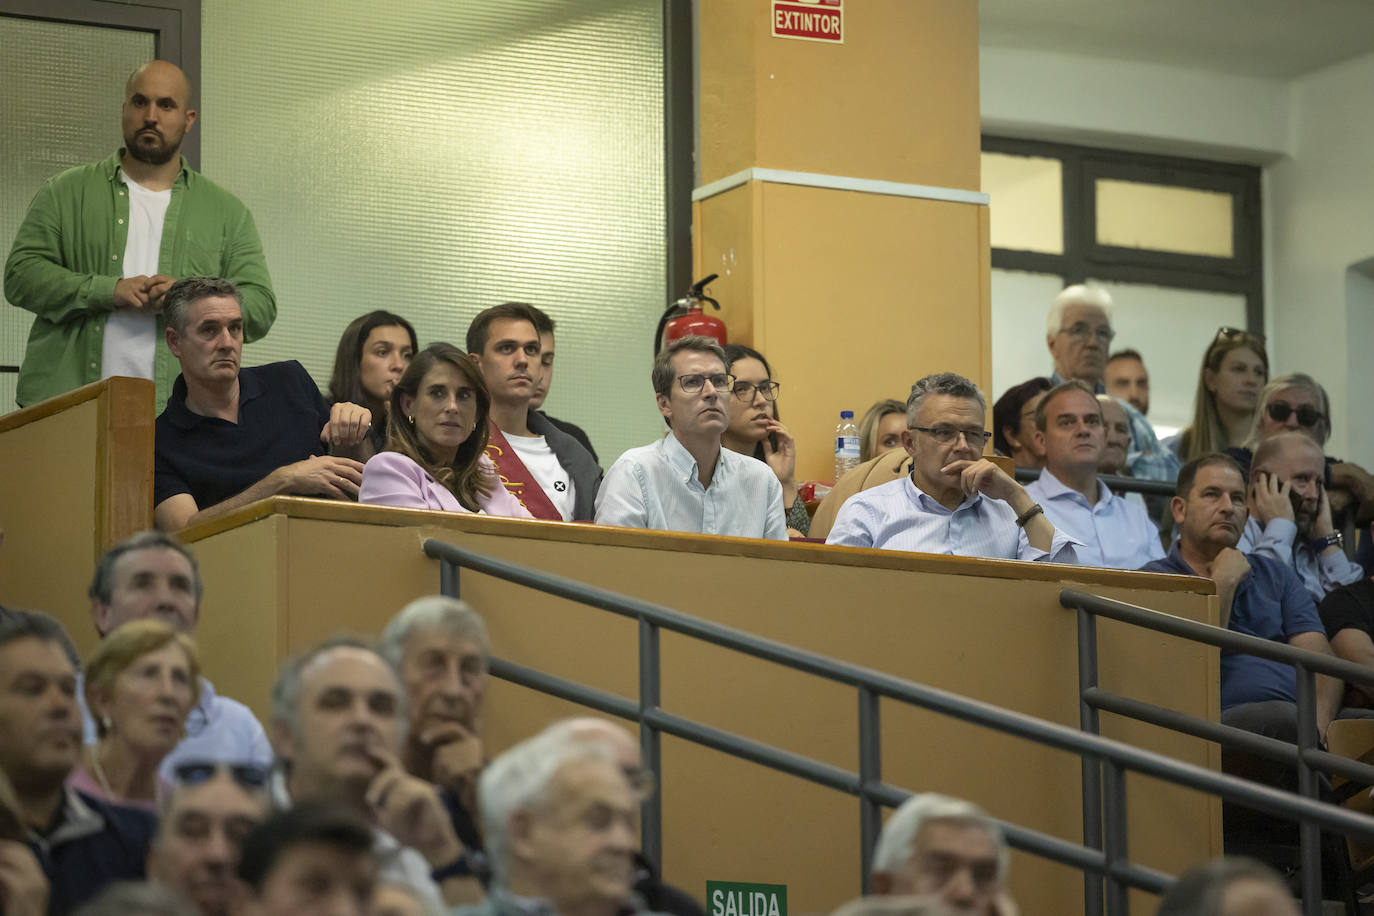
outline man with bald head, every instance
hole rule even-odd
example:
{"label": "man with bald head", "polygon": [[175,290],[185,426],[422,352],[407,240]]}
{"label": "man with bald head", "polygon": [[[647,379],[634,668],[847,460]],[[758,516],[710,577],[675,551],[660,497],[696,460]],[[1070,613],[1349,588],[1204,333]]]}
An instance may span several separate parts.
{"label": "man with bald head", "polygon": [[163,296],[174,281],[187,276],[216,276],[233,280],[243,292],[244,339],[250,342],[265,335],[276,317],[276,305],[259,237],[251,213],[236,197],[191,169],[180,151],[197,118],[191,85],[178,66],[155,60],[137,69],[126,82],[122,112],[123,145],[106,159],[67,170],[42,183],[15,237],[4,271],[4,295],[10,302],[35,314],[19,376],[16,399],[24,407],[114,374],[155,380],[157,412],[162,410],[179,369],[176,359],[157,343],[164,337]]}

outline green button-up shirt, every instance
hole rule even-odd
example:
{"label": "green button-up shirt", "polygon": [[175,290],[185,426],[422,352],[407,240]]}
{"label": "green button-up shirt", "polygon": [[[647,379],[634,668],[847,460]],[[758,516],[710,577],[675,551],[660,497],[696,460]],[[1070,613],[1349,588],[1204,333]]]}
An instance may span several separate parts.
{"label": "green button-up shirt", "polygon": [[[17,386],[17,402],[24,407],[100,379],[105,323],[114,306],[114,286],[122,276],[129,217],[129,191],[120,177],[122,148],[105,160],[72,168],[43,182],[18,231],[4,271],[4,295],[12,304],[35,313]],[[244,340],[251,342],[266,335],[276,316],[276,304],[260,240],[251,213],[235,196],[188,167],[183,157],[165,217],[157,272],[179,279],[189,276],[212,276],[233,280],[243,293]],[[162,340],[166,321],[158,315],[154,374],[157,394],[156,411],[161,412],[180,367]]]}

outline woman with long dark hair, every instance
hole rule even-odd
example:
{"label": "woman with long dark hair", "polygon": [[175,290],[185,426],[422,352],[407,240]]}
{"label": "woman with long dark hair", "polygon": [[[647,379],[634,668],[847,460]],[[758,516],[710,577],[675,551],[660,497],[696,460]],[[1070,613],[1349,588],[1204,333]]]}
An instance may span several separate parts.
{"label": "woman with long dark hair", "polygon": [[796,536],[806,536],[810,526],[810,518],[799,495],[795,475],[796,449],[793,437],[779,419],[776,398],[781,385],[771,378],[771,368],[761,353],[747,346],[732,344],[726,346],[727,370],[735,377],[728,408],[728,425],[722,436],[722,446],[736,452],[749,455],[767,464],[782,485],[787,527]]}
{"label": "woman with long dark hair", "polygon": [[368,438],[370,450],[360,457],[364,460],[386,447],[386,416],[393,388],[404,372],[418,348],[416,334],[410,323],[401,316],[382,310],[375,310],[357,318],[348,325],[339,342],[328,391],[328,403],[349,402],[368,408],[373,419]]}

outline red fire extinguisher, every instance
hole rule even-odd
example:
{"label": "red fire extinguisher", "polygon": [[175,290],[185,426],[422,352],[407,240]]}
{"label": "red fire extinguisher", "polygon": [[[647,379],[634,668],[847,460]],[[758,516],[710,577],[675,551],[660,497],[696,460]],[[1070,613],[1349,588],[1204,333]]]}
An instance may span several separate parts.
{"label": "red fire extinguisher", "polygon": [[654,346],[655,356],[671,341],[687,336],[698,335],[714,339],[723,347],[727,342],[726,326],[722,320],[704,312],[702,302],[709,303],[716,309],[721,309],[718,301],[705,295],[704,288],[719,276],[712,274],[691,286],[685,297],[676,301],[666,310],[661,318],[655,335]]}

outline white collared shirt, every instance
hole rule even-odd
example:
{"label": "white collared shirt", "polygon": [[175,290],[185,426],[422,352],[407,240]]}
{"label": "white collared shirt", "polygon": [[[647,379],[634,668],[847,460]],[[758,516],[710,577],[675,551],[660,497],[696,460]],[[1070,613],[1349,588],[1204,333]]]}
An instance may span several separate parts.
{"label": "white collared shirt", "polygon": [[1163,559],[1165,555],[1158,530],[1144,508],[1112,493],[1101,481],[1097,479],[1098,499],[1091,507],[1083,495],[1062,483],[1047,468],[1042,470],[1039,478],[1026,486],[1026,490],[1044,509],[1045,513],[1057,530],[1065,533],[1079,543],[1075,550],[1078,565],[1131,570],[1135,570],[1154,560]]}
{"label": "white collared shirt", "polygon": [[1005,501],[987,498],[981,492],[965,499],[952,512],[918,488],[909,476],[853,494],[841,507],[826,543],[839,545],[976,557],[1076,563],[1074,540],[1057,529],[1049,553],[1030,545],[1024,529],[1015,524],[1016,513]]}
{"label": "white collared shirt", "polygon": [[629,450],[621,455],[606,474],[596,497],[596,519],[597,524],[754,538],[788,539],[781,485],[768,465],[754,458],[721,448],[709,487],[703,487],[699,479],[697,462],[671,432],[653,444]]}

